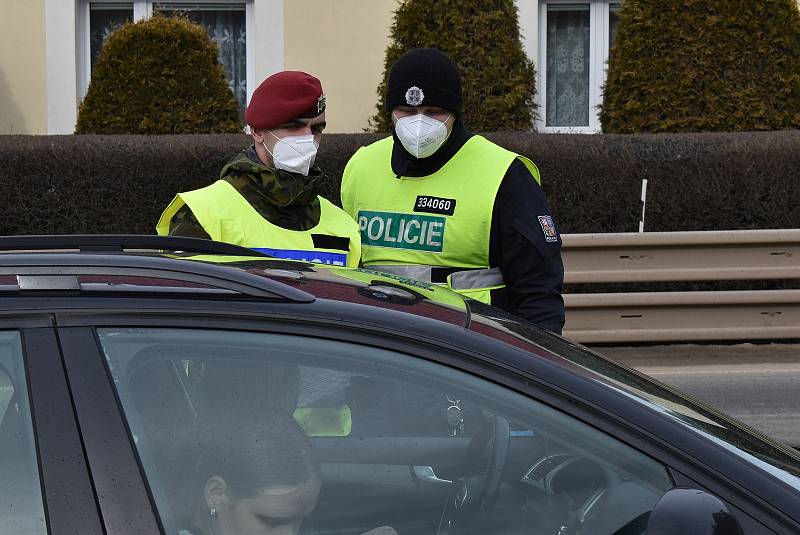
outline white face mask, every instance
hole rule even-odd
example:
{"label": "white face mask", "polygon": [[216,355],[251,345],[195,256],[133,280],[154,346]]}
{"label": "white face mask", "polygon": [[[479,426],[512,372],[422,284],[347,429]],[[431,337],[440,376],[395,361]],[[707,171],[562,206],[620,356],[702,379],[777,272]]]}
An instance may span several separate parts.
{"label": "white face mask", "polygon": [[264,147],[271,156],[276,169],[281,169],[307,176],[311,167],[314,163],[317,153],[318,145],[313,135],[291,136],[279,138],[269,131],[269,133],[278,140],[273,148],[274,152],[270,152],[265,143],[262,141]]}
{"label": "white face mask", "polygon": [[444,143],[449,135],[445,123],[422,114],[418,114],[397,119],[395,126],[395,131],[403,146],[410,154],[417,158],[426,158],[435,153]]}

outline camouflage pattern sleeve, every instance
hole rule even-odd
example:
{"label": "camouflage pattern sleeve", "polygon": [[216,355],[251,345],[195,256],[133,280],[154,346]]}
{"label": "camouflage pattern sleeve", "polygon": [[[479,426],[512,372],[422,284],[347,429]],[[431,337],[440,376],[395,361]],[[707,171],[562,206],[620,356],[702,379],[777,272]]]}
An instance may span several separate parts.
{"label": "camouflage pattern sleeve", "polygon": [[198,238],[211,239],[197,220],[190,208],[186,204],[178,210],[170,221],[169,236],[178,236]]}

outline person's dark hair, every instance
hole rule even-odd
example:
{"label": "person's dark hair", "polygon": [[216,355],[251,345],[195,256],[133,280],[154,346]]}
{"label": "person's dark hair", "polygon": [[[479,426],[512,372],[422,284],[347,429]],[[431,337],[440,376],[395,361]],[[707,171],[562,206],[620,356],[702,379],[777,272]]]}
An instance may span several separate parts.
{"label": "person's dark hair", "polygon": [[199,431],[197,444],[201,452],[197,460],[193,488],[200,493],[211,476],[222,476],[233,494],[240,497],[249,497],[266,487],[301,484],[308,481],[319,480],[319,469],[312,456],[311,447],[304,432],[288,414],[279,409],[265,411],[259,418],[243,420],[230,413],[224,418],[216,418]]}

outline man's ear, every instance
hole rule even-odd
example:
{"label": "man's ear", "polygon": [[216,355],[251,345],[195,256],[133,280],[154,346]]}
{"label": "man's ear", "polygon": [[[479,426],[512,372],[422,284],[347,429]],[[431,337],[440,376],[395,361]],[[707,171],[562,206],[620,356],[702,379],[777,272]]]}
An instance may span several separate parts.
{"label": "man's ear", "polygon": [[259,145],[264,142],[265,136],[265,132],[259,129],[251,128],[251,135],[254,141],[257,145]]}
{"label": "man's ear", "polygon": [[230,492],[226,482],[221,476],[211,476],[205,484],[204,492],[204,496],[206,503],[209,508],[220,508],[225,505],[227,505],[230,499]]}

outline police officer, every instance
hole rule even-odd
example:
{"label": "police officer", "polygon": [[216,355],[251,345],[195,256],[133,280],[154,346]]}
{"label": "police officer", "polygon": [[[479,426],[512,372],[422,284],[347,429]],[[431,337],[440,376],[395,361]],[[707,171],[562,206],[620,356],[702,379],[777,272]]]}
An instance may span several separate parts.
{"label": "police officer", "polygon": [[563,266],[560,255],[560,238],[541,187],[538,168],[528,159],[511,152],[466,129],[463,123],[461,80],[457,67],[438,49],[424,48],[408,51],[392,65],[387,82],[386,107],[394,126],[392,136],[359,149],[345,167],[341,191],[343,208],[359,223],[362,240],[362,262],[365,267],[436,283],[442,283],[467,296],[486,302],[528,319],[553,332],[560,333],[564,323],[563,287]]}
{"label": "police officer", "polygon": [[335,265],[358,266],[360,256],[360,239],[357,225],[345,212],[316,193],[326,176],[314,163],[325,124],[325,99],[320,81],[307,73],[296,71],[283,71],[268,77],[255,91],[245,113],[245,121],[251,128],[252,146],[229,161],[222,169],[219,180],[208,186],[194,191],[178,193],[162,214],[156,228],[158,235],[190,236],[232,243],[261,251],[276,257]]}

